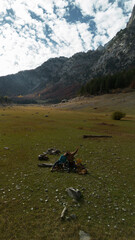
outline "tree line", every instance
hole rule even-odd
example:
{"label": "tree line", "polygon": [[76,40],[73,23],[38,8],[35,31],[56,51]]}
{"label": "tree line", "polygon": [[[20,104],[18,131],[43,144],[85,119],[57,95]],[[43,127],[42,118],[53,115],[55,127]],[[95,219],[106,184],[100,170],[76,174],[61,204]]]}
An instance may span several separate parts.
{"label": "tree line", "polygon": [[8,104],[12,102],[12,101],[9,97],[5,96],[0,96],[0,104]]}
{"label": "tree line", "polygon": [[126,70],[116,73],[112,75],[107,75],[100,77],[95,78],[88,82],[84,85],[81,88],[79,92],[80,95],[85,95],[89,94],[92,95],[96,95],[101,94],[108,93],[112,92],[113,89],[117,89],[120,88],[120,89],[129,87],[131,88],[135,88],[135,67],[133,67],[126,71]]}
{"label": "tree line", "polygon": [[7,105],[12,103],[17,104],[37,104],[37,101],[33,99],[22,98],[14,97],[11,98],[6,96],[0,96],[0,105]]}

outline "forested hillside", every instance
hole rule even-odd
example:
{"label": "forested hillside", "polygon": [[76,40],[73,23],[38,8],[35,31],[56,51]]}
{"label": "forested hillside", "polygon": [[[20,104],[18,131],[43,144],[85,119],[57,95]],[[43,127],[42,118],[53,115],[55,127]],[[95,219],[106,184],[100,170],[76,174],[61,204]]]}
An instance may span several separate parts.
{"label": "forested hillside", "polygon": [[93,79],[81,87],[80,91],[78,92],[82,95],[86,95],[89,94],[93,95],[98,94],[108,93],[112,92],[113,89],[116,89],[121,88],[121,89],[129,87],[130,88],[135,88],[135,67],[133,67],[126,71],[126,70],[117,73],[112,75],[108,75],[96,78]]}

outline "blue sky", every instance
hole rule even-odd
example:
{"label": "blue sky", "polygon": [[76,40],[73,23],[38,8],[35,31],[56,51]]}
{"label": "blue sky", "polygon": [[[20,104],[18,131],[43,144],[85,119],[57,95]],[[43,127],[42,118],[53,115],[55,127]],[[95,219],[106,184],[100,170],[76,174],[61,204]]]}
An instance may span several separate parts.
{"label": "blue sky", "polygon": [[69,57],[78,52],[91,50],[95,50],[99,45],[103,45],[116,35],[116,33],[121,29],[125,28],[131,14],[134,4],[134,0],[0,0],[0,76],[1,76],[17,72],[23,70],[35,68],[50,58],[62,56]]}

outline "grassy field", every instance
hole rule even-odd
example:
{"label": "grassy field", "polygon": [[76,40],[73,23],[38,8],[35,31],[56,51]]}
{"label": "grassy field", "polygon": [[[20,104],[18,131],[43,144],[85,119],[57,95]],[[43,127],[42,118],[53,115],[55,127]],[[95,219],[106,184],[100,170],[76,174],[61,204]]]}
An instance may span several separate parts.
{"label": "grassy field", "polygon": [[[87,104],[82,107],[83,103],[79,103],[80,108],[76,108],[68,105],[67,109],[61,107],[61,105],[53,107],[35,106],[23,106],[1,107],[0,110],[0,240],[7,240],[79,240],[79,231],[82,230],[90,234],[92,240],[135,240],[135,113],[132,107],[127,108],[124,104],[116,104],[99,107],[95,109],[92,105]],[[79,145],[80,147],[76,158],[81,158],[86,165],[88,170],[88,174],[83,176],[73,173],[56,172],[52,173],[47,169],[38,167],[38,155],[52,147],[60,149],[62,153],[68,150],[74,151]],[[80,190],[83,195],[83,199],[77,203],[72,200],[66,193],[66,188],[71,186]],[[110,118],[112,110],[119,107],[128,114],[122,121],[115,121]],[[83,134],[108,135],[113,138],[93,139],[83,139]],[[59,218],[65,205],[67,206],[67,218],[63,221]],[[49,162],[55,162],[58,157],[54,156],[50,156]],[[70,219],[71,214],[76,214],[76,219]]]}

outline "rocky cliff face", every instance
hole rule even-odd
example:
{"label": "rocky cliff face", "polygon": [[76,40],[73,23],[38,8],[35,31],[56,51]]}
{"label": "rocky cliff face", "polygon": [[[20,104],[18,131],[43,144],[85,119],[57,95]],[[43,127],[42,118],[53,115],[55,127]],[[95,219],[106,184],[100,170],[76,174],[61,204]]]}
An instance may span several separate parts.
{"label": "rocky cliff face", "polygon": [[102,55],[93,68],[93,71],[92,76],[99,75],[112,74],[119,71],[126,69],[131,66],[135,66],[135,6],[134,6],[131,17],[128,22],[127,27],[123,30],[119,31],[116,35],[109,43],[105,45]]}
{"label": "rocky cliff face", "polygon": [[127,25],[127,28],[134,28],[135,26],[135,4],[132,12],[132,14]]}
{"label": "rocky cliff face", "polygon": [[94,77],[98,75],[104,75],[116,73],[116,72],[121,71],[130,67],[131,66],[135,66],[135,29],[133,28],[127,28],[123,30],[122,30],[106,45],[102,55],[93,68],[92,77]]}
{"label": "rocky cliff face", "polygon": [[103,47],[98,48],[96,51],[89,51],[86,53],[81,52],[74,55],[70,58],[61,57],[59,58],[50,59],[39,67],[34,70],[20,72],[17,74],[11,75],[4,77],[0,77],[0,95],[23,95],[34,94],[31,96],[36,97],[40,96],[41,99],[61,100],[62,98],[66,98],[73,97],[82,84],[97,76],[100,76],[108,74],[112,74],[117,72],[128,68],[135,65],[135,5],[133,11],[126,28],[117,33],[115,37],[108,43]]}

